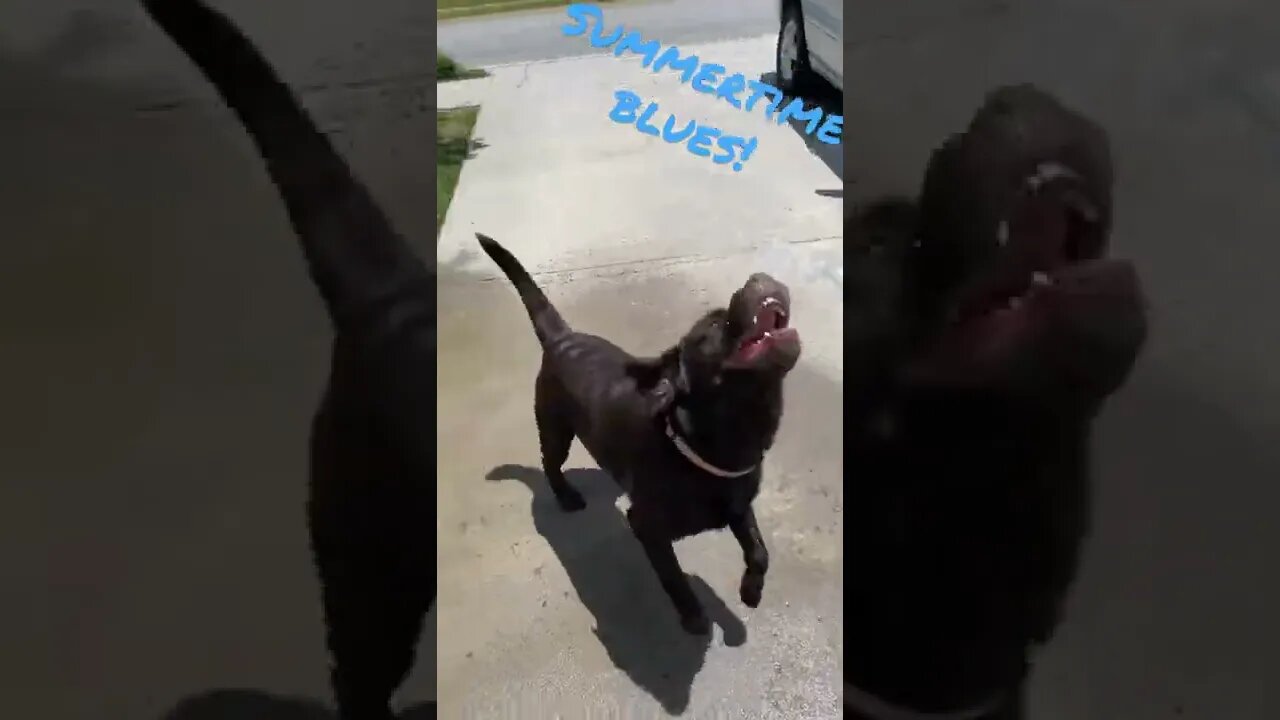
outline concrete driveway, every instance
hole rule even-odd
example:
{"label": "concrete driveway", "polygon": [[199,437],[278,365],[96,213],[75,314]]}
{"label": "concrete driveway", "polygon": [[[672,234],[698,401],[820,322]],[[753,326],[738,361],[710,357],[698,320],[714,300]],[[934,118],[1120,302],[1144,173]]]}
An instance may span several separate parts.
{"label": "concrete driveway", "polygon": [[[481,144],[465,167],[437,249],[441,267],[439,348],[438,681],[441,717],[600,717],[839,718],[841,613],[842,267],[840,180],[788,126],[778,127],[688,89],[672,72],[655,76],[636,60],[597,56],[498,68],[483,84],[475,136]],[[566,516],[555,508],[540,470],[531,399],[540,352],[515,293],[474,243],[475,230],[497,237],[524,261],[573,325],[611,338],[638,354],[667,348],[704,310],[723,303],[752,271],[765,270],[789,284],[806,354],[788,382],[788,407],[778,445],[766,460],[766,481],[756,508],[773,557],[765,599],[757,610],[746,609],[736,597],[742,554],[729,533],[708,534],[676,545],[718,628],[710,642],[694,640],[683,630],[616,505],[618,490],[577,446],[567,466],[590,503],[585,512]],[[759,149],[739,173],[607,119],[618,86],[632,89],[668,112],[759,137]],[[773,38],[767,37],[681,48],[756,77],[771,65]]]}

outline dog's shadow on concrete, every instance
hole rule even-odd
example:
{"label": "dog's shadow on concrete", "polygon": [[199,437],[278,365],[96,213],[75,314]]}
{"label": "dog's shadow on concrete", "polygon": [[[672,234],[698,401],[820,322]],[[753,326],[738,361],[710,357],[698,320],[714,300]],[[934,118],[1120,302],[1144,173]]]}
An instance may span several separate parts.
{"label": "dog's shadow on concrete", "polygon": [[[604,472],[595,468],[566,470],[566,478],[585,496],[587,508],[570,514],[559,508],[541,469],[506,464],[490,471],[485,478],[492,481],[516,480],[526,485],[532,493],[532,513],[536,530],[548,542],[564,568],[582,604],[595,616],[595,633],[614,664],[673,715],[681,714],[689,704],[693,681],[703,665],[712,636],[698,637],[687,634],[680,626],[677,615],[617,504],[622,489]],[[746,642],[746,626],[700,577],[690,575],[691,583],[713,624],[720,626],[725,644],[734,648]]]}
{"label": "dog's shadow on concrete", "polygon": [[[337,714],[321,701],[308,698],[274,695],[261,690],[228,688],[211,690],[185,698],[162,716],[159,720],[337,720]],[[435,703],[421,703],[400,711],[399,720],[434,720],[437,716]]]}

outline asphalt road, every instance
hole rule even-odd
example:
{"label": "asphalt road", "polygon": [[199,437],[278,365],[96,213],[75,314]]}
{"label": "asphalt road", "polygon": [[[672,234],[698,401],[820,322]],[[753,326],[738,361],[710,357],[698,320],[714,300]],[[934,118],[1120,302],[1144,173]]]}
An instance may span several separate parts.
{"label": "asphalt road", "polygon": [[[469,66],[495,65],[593,54],[608,51],[594,49],[581,37],[565,37],[560,30],[567,17],[562,10],[540,10],[500,16],[487,16],[447,21],[439,25],[438,44],[440,51]],[[655,2],[602,3],[607,32],[619,23],[630,29],[641,29],[646,38],[676,45],[747,37],[778,32],[777,0],[659,0]]]}

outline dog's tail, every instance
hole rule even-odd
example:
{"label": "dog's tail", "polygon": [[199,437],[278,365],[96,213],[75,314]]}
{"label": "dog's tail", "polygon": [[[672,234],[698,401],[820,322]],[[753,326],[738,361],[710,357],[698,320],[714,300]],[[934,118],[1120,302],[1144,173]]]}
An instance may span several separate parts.
{"label": "dog's tail", "polygon": [[559,313],[518,260],[498,242],[478,232],[476,235],[483,249],[503,271],[514,285],[526,308],[539,341],[545,346],[551,340],[569,332],[570,328]]}
{"label": "dog's tail", "polygon": [[390,297],[405,295],[404,290],[432,281],[432,271],[412,251],[344,161],[254,45],[226,17],[197,0],[141,0],[147,12],[200,69],[242,123],[255,144],[283,200],[317,288],[338,330],[383,307]]}

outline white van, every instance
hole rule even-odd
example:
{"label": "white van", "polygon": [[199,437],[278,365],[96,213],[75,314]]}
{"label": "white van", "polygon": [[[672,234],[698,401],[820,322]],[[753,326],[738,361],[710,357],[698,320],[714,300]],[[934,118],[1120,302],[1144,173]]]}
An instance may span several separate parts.
{"label": "white van", "polygon": [[842,92],[843,44],[843,0],[780,0],[780,29],[776,51],[776,81],[779,89],[789,94],[801,93],[813,74],[820,75]]}

